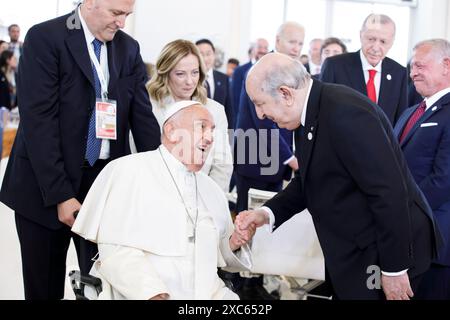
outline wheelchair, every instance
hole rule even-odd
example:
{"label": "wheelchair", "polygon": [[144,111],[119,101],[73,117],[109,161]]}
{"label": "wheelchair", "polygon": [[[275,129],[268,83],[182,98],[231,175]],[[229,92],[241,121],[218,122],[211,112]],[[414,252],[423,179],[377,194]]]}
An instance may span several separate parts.
{"label": "wheelchair", "polygon": [[[280,299],[291,300],[306,300],[310,298],[332,300],[331,296],[313,293],[324,284],[324,270],[319,270],[324,267],[323,256],[320,249],[315,251],[313,255],[305,257],[301,260],[292,258],[293,262],[284,261],[284,265],[290,265],[287,269],[280,270],[279,266],[275,268],[271,268],[260,260],[255,255],[255,261],[257,265],[249,272],[241,272],[241,276],[248,278],[259,276],[263,276],[264,288],[269,292],[276,292]],[[70,284],[77,300],[96,300],[102,291],[102,280],[92,275],[82,276],[79,270],[74,270],[69,273]],[[296,219],[292,219],[293,223],[296,223],[295,228],[303,228],[303,233],[308,234],[302,241],[309,240],[308,244],[313,248],[320,247],[318,243],[317,237],[313,231],[314,227],[311,222],[303,216],[302,220]],[[257,208],[273,197],[275,193],[253,189],[249,189],[249,209]],[[255,252],[256,254],[268,251],[276,245],[278,240],[262,233],[260,235],[256,234],[254,240],[261,240],[261,246]],[[280,259],[272,258],[271,261],[281,260]]]}
{"label": "wheelchair", "polygon": [[[259,275],[264,277],[264,287],[269,292],[276,292],[281,300],[297,300],[318,299],[331,300],[332,296],[328,293],[327,285],[324,280],[325,275],[323,254],[320,247],[312,220],[308,212],[305,212],[293,217],[287,224],[280,226],[281,231],[271,235],[263,230],[259,230],[253,239],[252,250],[254,254],[254,264],[251,272],[244,272],[243,275],[249,277]],[[256,209],[275,196],[277,193],[255,189],[250,189],[248,193],[248,204],[249,210]],[[304,256],[297,256],[298,249],[286,251],[286,247],[300,248],[300,242],[304,242],[308,245],[302,249]],[[275,262],[283,261],[284,266]],[[303,235],[302,239],[298,238],[299,233]],[[285,242],[279,242],[283,237]],[[273,262],[268,264],[267,260]],[[266,259],[261,259],[262,255]]]}
{"label": "wheelchair", "polygon": [[77,270],[69,271],[69,278],[72,289],[75,295],[76,300],[96,300],[102,291],[102,283],[101,279],[91,275],[85,276],[81,275],[81,272]]}

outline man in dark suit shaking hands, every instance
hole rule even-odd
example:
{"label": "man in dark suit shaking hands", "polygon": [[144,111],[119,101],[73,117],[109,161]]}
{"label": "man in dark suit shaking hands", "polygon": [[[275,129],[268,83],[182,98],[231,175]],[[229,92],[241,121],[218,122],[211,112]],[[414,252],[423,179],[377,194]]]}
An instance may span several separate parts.
{"label": "man in dark suit shaking hands", "polygon": [[320,80],[324,82],[342,84],[354,89],[367,96],[374,102],[378,104],[385,113],[393,126],[404,110],[409,106],[407,100],[407,73],[405,68],[390,58],[386,57],[394,42],[396,29],[395,24],[387,15],[371,14],[365,20],[360,32],[361,50],[356,52],[340,55],[326,59],[322,67]]}
{"label": "man in dark suit shaking hands", "polygon": [[[300,169],[296,177],[287,188],[265,204],[261,210],[241,212],[237,218],[239,228],[244,229],[253,224],[260,226],[267,224],[279,226],[296,214],[307,208],[312,216],[323,251],[331,285],[338,299],[408,299],[412,297],[423,273],[428,269],[439,239],[435,235],[433,215],[425,199],[410,174],[388,120],[381,109],[364,96],[345,86],[326,84],[312,80],[301,63],[284,55],[271,54],[261,59],[250,72],[247,79],[247,91],[254,104],[259,118],[270,118],[283,128],[294,130]],[[379,285],[370,286],[370,270],[379,270]]]}
{"label": "man in dark suit shaking hands", "polygon": [[145,87],[146,71],[140,55],[138,43],[119,29],[124,27],[126,18],[133,10],[135,0],[85,0],[73,13],[37,25],[31,28],[26,37],[20,65],[18,86],[21,121],[8,165],[0,196],[0,200],[15,211],[16,224],[21,247],[23,274],[26,299],[63,299],[64,289],[66,256],[71,237],[74,241],[82,274],[89,272],[96,249],[94,244],[85,242],[71,233],[70,228],[91,185],[102,168],[110,161],[130,153],[129,142],[129,131],[131,127],[138,151],[153,150],[160,146],[160,129],[154,116]]}

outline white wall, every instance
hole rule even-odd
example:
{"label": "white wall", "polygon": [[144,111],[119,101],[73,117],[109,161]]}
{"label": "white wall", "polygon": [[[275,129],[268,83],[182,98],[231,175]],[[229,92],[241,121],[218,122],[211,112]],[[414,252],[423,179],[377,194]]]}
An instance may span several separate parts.
{"label": "white wall", "polygon": [[[252,31],[252,15],[259,10],[258,6],[270,1],[252,0],[136,0],[135,14],[128,19],[126,30],[141,43],[144,60],[154,62],[162,48],[168,42],[178,38],[184,38],[195,41],[201,37],[208,37],[219,47],[226,50],[226,58],[236,57],[245,63],[247,59],[247,51],[251,38],[251,33],[258,36],[262,36],[263,28],[259,27]],[[404,45],[410,56],[413,46],[419,41],[429,38],[442,37],[450,40],[450,0],[418,0],[418,7],[412,9],[409,45]],[[14,22],[22,25],[22,39],[28,28],[32,25],[54,17],[59,14],[66,14],[73,6],[74,0],[39,0],[40,5],[25,12],[21,10],[25,5],[29,6],[35,2],[27,0],[17,0],[11,1],[1,0],[0,20],[6,25]],[[276,12],[271,11],[272,15],[267,21],[268,25],[275,20],[279,23]],[[282,5],[283,1],[273,0],[273,2]],[[59,10],[55,4],[59,2]],[[327,0],[332,3],[337,0]],[[307,34],[312,32],[307,30]]]}
{"label": "white wall", "polygon": [[[38,1],[22,0],[16,0],[10,1],[4,0],[0,0],[0,38],[9,42],[9,35],[8,37],[6,27],[12,24],[19,24],[21,31],[20,39],[23,41],[28,30],[30,28],[35,24],[63,15],[70,13],[75,7],[74,0],[42,0]],[[2,24],[6,28],[2,30]]]}
{"label": "white wall", "polygon": [[414,45],[420,41],[432,38],[444,38],[450,41],[450,25],[448,22],[450,15],[450,9],[449,0],[418,0],[418,7],[412,10],[411,21],[410,44],[410,55],[414,46]]}
{"label": "white wall", "polygon": [[[446,39],[450,39],[450,21],[449,23],[447,18],[447,30]],[[448,10],[447,17],[450,17],[450,3],[448,6]]]}
{"label": "white wall", "polygon": [[[193,41],[206,37],[213,41],[217,47],[225,51],[225,60],[231,57],[236,57],[244,63],[247,59],[247,50],[251,41],[252,23],[252,6],[257,5],[260,0],[197,0],[191,1],[169,0],[136,0],[135,13],[127,23],[126,31],[133,35],[140,42],[144,62],[155,62],[163,46],[174,39],[183,38]],[[450,39],[450,26],[448,22],[450,15],[450,0],[418,0],[418,7],[412,9],[409,44],[405,42],[403,50],[407,50],[409,59],[413,45],[424,39],[439,37]]]}
{"label": "white wall", "polygon": [[245,58],[249,42],[250,26],[249,17],[251,10],[251,1],[229,0],[203,0],[187,1],[167,0],[159,1],[137,0],[134,17],[128,23],[128,31],[139,41],[144,61],[154,63],[164,45],[173,40],[181,38],[193,41],[203,38],[208,38],[219,48],[226,50],[225,58],[232,57]]}

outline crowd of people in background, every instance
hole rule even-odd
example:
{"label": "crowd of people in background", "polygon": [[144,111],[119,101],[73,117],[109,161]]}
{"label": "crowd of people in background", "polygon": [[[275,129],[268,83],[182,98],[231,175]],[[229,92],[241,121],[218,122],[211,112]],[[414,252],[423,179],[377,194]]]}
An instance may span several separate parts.
{"label": "crowd of people in background", "polygon": [[[23,44],[20,40],[21,33],[19,25],[13,24],[8,27],[9,42],[4,40],[0,40],[0,106],[10,110],[18,106],[16,87],[16,78],[20,57],[23,51]],[[240,97],[232,96],[232,92],[239,96],[239,90],[231,89],[234,72],[241,64],[237,58],[229,58],[224,68],[224,73],[220,72],[217,67],[222,67],[222,60],[219,65],[216,64],[216,49],[212,41],[208,39],[201,39],[197,41],[197,45],[209,47],[206,54],[202,53],[203,59],[207,67],[208,76],[207,85],[214,90],[215,86],[208,83],[219,76],[221,79],[215,81],[226,88],[219,90],[218,94],[221,98],[211,97],[226,107],[227,119],[231,129],[236,120],[235,116],[238,111],[237,101]],[[347,52],[345,43],[338,38],[332,37],[325,39],[313,39],[309,45],[309,53],[301,55],[301,60],[305,67],[310,73],[318,78],[321,66],[326,58]],[[257,39],[254,43],[250,44],[248,52],[249,62],[243,65],[246,66],[253,65],[261,56],[261,41],[264,42],[263,54],[269,52],[269,44],[267,40],[263,39]],[[149,78],[151,78],[155,69],[154,63],[146,63]],[[241,83],[241,80],[238,76],[236,82]],[[223,53],[221,50],[218,54]]]}
{"label": "crowd of people in background", "polygon": [[19,41],[20,35],[20,28],[16,23],[8,27],[10,43],[0,39],[0,108],[3,107],[10,110],[17,106],[16,76],[18,64],[23,50],[23,43]]}

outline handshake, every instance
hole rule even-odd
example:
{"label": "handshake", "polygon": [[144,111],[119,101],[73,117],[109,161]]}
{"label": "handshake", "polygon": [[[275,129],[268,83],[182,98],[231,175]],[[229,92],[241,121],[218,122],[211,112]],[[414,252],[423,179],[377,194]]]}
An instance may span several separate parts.
{"label": "handshake", "polygon": [[256,232],[257,228],[269,223],[269,214],[264,210],[260,209],[258,210],[248,211],[244,211],[238,214],[235,220],[235,229],[230,239],[230,246],[232,251],[236,251],[244,245],[251,241]]}

